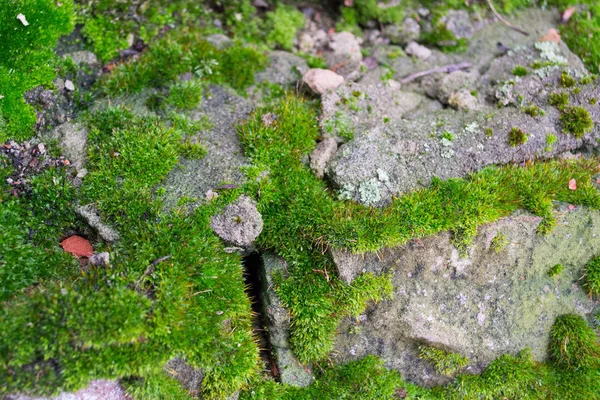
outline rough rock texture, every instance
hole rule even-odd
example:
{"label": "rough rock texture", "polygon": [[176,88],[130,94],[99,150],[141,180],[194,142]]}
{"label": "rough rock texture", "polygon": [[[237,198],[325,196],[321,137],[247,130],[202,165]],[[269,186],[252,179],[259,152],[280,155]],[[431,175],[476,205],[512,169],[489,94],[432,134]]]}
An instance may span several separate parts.
{"label": "rough rock texture", "polygon": [[[547,42],[523,46],[493,60],[482,77],[476,69],[429,76],[421,80],[419,89],[411,84],[402,87],[403,92],[378,84],[348,84],[324,96],[321,122],[324,134],[341,135],[340,131],[352,131],[354,139],[342,145],[329,163],[326,173],[342,198],[353,199],[368,205],[385,205],[393,196],[428,184],[433,177],[444,179],[463,177],[488,165],[518,162],[536,158],[548,158],[586,146],[590,148],[599,146],[600,128],[597,124],[581,140],[562,132],[559,109],[548,104],[550,95],[554,91],[572,92],[560,86],[562,67],[556,66],[533,70],[525,77],[515,77],[511,72],[516,65],[529,65],[536,61],[558,60],[569,64],[568,72],[577,78],[586,74],[580,61],[563,45]],[[600,120],[600,107],[589,103],[588,99],[600,97],[600,87],[597,82],[578,86],[580,91],[576,96],[571,93],[570,105],[582,106],[589,111],[594,121]],[[508,132],[515,127],[524,130],[528,135],[527,143],[513,148],[508,141]],[[423,99],[422,91],[444,103],[449,103],[458,110],[430,108],[436,104]],[[530,106],[540,107],[546,114],[534,117],[523,110]],[[557,141],[551,150],[547,149],[546,138],[549,133],[556,133]],[[454,137],[454,141],[440,140],[443,132],[450,132]],[[498,108],[497,102],[505,107]]]}
{"label": "rough rock texture", "polygon": [[389,38],[392,43],[401,45],[405,45],[412,41],[416,40],[420,37],[421,29],[419,23],[415,19],[408,17],[410,18],[405,18],[401,25],[389,25],[384,27],[384,31],[385,35]]}
{"label": "rough rock texture", "polygon": [[341,32],[333,34],[329,43],[329,50],[324,54],[329,68],[348,79],[353,79],[357,77],[362,60],[362,54],[359,39],[350,32]]}
{"label": "rough rock texture", "polygon": [[313,92],[321,95],[330,90],[333,90],[339,87],[344,81],[344,77],[332,71],[318,68],[314,68],[307,71],[303,76],[303,82],[308,85]]}
{"label": "rough rock texture", "polygon": [[56,127],[51,134],[52,139],[58,139],[62,150],[63,154],[78,171],[82,170],[86,157],[86,147],[88,132],[86,128],[83,125],[69,122]]}
{"label": "rough rock texture", "polygon": [[252,108],[252,104],[232,91],[213,85],[208,96],[193,113],[193,119],[199,119],[207,115],[213,128],[198,133],[198,140],[207,148],[207,154],[201,159],[182,159],[177,168],[172,169],[163,186],[166,190],[164,198],[165,208],[170,209],[175,207],[178,199],[184,196],[201,200],[206,199],[206,194],[209,190],[213,190],[224,184],[241,185],[246,177],[239,168],[247,165],[247,160],[244,156],[235,128],[236,124],[247,118]]}
{"label": "rough rock texture", "polygon": [[12,394],[5,397],[4,400],[126,400],[130,399],[122,388],[118,382],[106,380],[95,380],[90,382],[87,387],[74,393],[68,393],[64,392],[54,397],[49,398],[43,397],[34,397],[18,394]]}
{"label": "rough rock texture", "polygon": [[423,60],[427,60],[432,55],[432,51],[426,47],[419,44],[413,41],[408,44],[405,50],[406,54],[417,57],[418,59]]}
{"label": "rough rock texture", "polygon": [[74,52],[63,54],[63,58],[71,58],[76,64],[80,65],[82,64],[90,66],[98,66],[99,62],[96,55],[90,51],[76,51]]}
{"label": "rough rock texture", "polygon": [[111,243],[119,240],[120,236],[118,231],[113,228],[102,222],[98,208],[93,204],[89,204],[84,206],[79,206],[75,208],[76,213],[84,219],[88,225],[95,229],[102,238],[106,241]]}
{"label": "rough rock texture", "polygon": [[225,241],[236,246],[247,247],[251,245],[261,232],[263,227],[263,222],[261,214],[257,210],[255,202],[248,196],[242,195],[237,200],[225,207],[221,213],[212,217],[211,222],[211,227],[216,234]]}
{"label": "rough rock texture", "polygon": [[443,23],[447,29],[453,33],[456,37],[458,39],[471,37],[475,31],[475,27],[472,21],[471,15],[467,11],[463,10],[448,10],[448,12],[440,19],[440,23]]}
{"label": "rough rock texture", "polygon": [[164,367],[164,371],[179,381],[184,388],[189,391],[190,396],[197,397],[200,393],[205,373],[200,369],[195,369],[186,363],[188,362],[181,358],[175,358],[168,361]]}
{"label": "rough rock texture", "polygon": [[255,78],[257,83],[266,82],[273,83],[286,86],[295,84],[300,78],[309,68],[306,61],[302,58],[294,54],[283,51],[274,51],[269,54],[270,58],[270,64],[262,71],[257,73]]}
{"label": "rough rock texture", "polygon": [[232,44],[232,40],[227,36],[223,34],[214,34],[206,37],[206,41],[218,49],[223,49],[231,45]]}
{"label": "rough rock texture", "polygon": [[282,258],[269,253],[262,254],[263,267],[261,279],[262,293],[262,305],[265,313],[269,338],[273,354],[276,360],[282,383],[297,386],[308,386],[315,378],[298,362],[293,353],[289,343],[290,315],[284,307],[274,289],[274,283],[273,274],[280,274],[285,278],[287,274],[287,264]]}
{"label": "rough rock texture", "polygon": [[310,166],[313,171],[317,177],[322,178],[324,175],[324,171],[327,163],[333,156],[337,150],[337,141],[333,138],[327,138],[319,143],[315,149],[310,156]]}
{"label": "rough rock texture", "polygon": [[[582,268],[589,259],[600,252],[600,212],[582,208],[570,211],[565,206],[555,231],[545,238],[535,234],[540,218],[522,212],[480,228],[468,257],[461,258],[457,249],[452,246],[448,232],[375,254],[336,257],[340,270],[377,272],[393,270],[394,299],[375,304],[356,320],[347,319],[340,327],[334,354],[336,361],[346,361],[372,354],[381,356],[388,367],[398,370],[409,380],[429,386],[446,382],[447,378],[438,375],[428,363],[418,358],[418,345],[422,343],[434,344],[469,357],[471,362],[467,371],[476,373],[495,358],[506,353],[514,354],[526,347],[530,347],[536,360],[546,358],[549,330],[557,316],[566,313],[589,314],[597,306],[579,287]],[[490,243],[498,233],[504,233],[509,243],[497,253]],[[559,262],[565,266],[564,271],[557,277],[548,277],[548,270]]]}

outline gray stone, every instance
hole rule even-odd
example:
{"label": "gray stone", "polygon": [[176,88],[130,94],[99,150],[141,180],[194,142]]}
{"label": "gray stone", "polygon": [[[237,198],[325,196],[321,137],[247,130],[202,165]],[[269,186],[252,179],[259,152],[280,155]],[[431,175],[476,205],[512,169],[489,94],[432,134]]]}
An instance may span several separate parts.
{"label": "gray stone", "polygon": [[457,39],[466,38],[472,37],[475,31],[475,27],[472,21],[472,19],[468,12],[464,10],[448,10],[444,16],[440,19],[440,23],[444,24],[446,28],[450,31],[455,35]]}
{"label": "gray stone", "polygon": [[329,45],[329,49],[324,55],[330,69],[348,79],[352,79],[356,78],[362,62],[362,54],[359,39],[350,32],[340,32],[332,35]]}
{"label": "gray stone", "polygon": [[419,44],[413,41],[409,43],[405,50],[406,54],[414,56],[420,59],[421,60],[427,60],[432,55],[432,51],[426,47]]}
{"label": "gray stone", "polygon": [[4,400],[128,400],[129,398],[121,386],[118,381],[104,380],[93,380],[88,385],[88,386],[76,392],[69,393],[63,392],[56,396],[50,397],[35,397],[19,394],[10,394],[4,397]]}
{"label": "gray stone", "polygon": [[177,168],[172,169],[164,182],[160,185],[167,190],[163,198],[165,209],[170,210],[176,208],[178,199],[184,197],[195,198],[206,201],[206,193],[224,184],[239,186],[245,182],[245,175],[241,169],[248,165],[235,128],[237,124],[248,117],[252,109],[252,105],[249,100],[237,95],[234,91],[220,87],[212,86],[198,108],[192,111],[191,117],[195,120],[208,117],[210,122],[213,126],[209,129],[199,132],[193,139],[198,140],[208,151],[202,159],[181,159]]}
{"label": "gray stone", "polygon": [[110,265],[110,254],[107,252],[100,252],[102,253],[97,253],[93,254],[90,258],[90,262],[94,265],[99,266],[105,266],[105,267]]}
{"label": "gray stone", "polygon": [[249,247],[262,231],[263,225],[262,217],[256,207],[256,203],[248,196],[242,195],[234,202],[225,207],[221,213],[216,215],[211,218],[211,227],[216,234],[225,241],[241,247]]}
{"label": "gray stone", "polygon": [[87,128],[80,124],[76,123],[67,122],[55,128],[51,135],[52,138],[59,139],[60,146],[63,154],[77,170],[82,169],[85,163],[86,155],[86,148],[88,133]]}
{"label": "gray stone", "polygon": [[302,58],[294,54],[283,51],[272,51],[269,55],[271,64],[262,71],[257,73],[255,79],[257,83],[266,82],[273,83],[285,86],[291,86],[295,84],[309,68],[306,61]]}
{"label": "gray stone", "polygon": [[410,42],[417,40],[420,36],[421,30],[419,23],[414,19],[409,17],[404,19],[402,25],[389,25],[384,28],[385,35],[389,37],[391,43],[402,45],[404,46]]}
{"label": "gray stone", "polygon": [[232,40],[230,38],[223,34],[213,34],[208,36],[207,37],[206,35],[205,40],[216,48],[219,49],[223,49],[231,45],[232,44]]}
{"label": "gray stone", "polygon": [[309,86],[309,87],[314,93],[322,95],[328,91],[333,90],[340,86],[344,81],[344,77],[332,71],[318,68],[313,68],[306,72],[303,77],[303,82]]}
{"label": "gray stone", "polygon": [[67,79],[64,83],[64,88],[68,91],[75,91],[75,86],[73,82],[72,81]]}
{"label": "gray stone", "polygon": [[478,98],[473,95],[469,90],[463,88],[456,92],[451,95],[448,100],[448,104],[455,109],[464,111],[477,110],[481,108],[479,102]]}
{"label": "gray stone", "polygon": [[75,209],[76,213],[82,217],[86,222],[89,225],[96,230],[101,237],[107,242],[112,243],[119,240],[120,236],[118,232],[113,228],[106,224],[102,222],[99,210],[94,203],[82,206],[77,206]]}
{"label": "gray stone", "polygon": [[[356,319],[346,319],[339,328],[333,355],[337,362],[345,362],[372,354],[382,357],[387,367],[400,371],[403,377],[413,382],[428,386],[446,383],[449,379],[436,373],[431,365],[418,357],[418,344],[426,343],[445,348],[468,357],[471,363],[466,372],[478,373],[491,361],[505,353],[514,354],[525,348],[531,348],[535,359],[541,361],[546,359],[550,328],[558,315],[569,313],[588,315],[597,306],[580,287],[581,268],[600,251],[600,212],[578,207],[574,210],[562,212],[555,230],[548,236],[537,236],[536,231],[540,218],[524,213],[519,213],[480,228],[467,258],[461,258],[457,249],[451,244],[451,234],[446,232],[374,254],[334,256],[339,269],[357,271],[359,267],[370,272],[391,271],[394,288],[393,299],[372,305],[359,319],[361,324],[356,325]],[[506,236],[509,244],[497,253],[491,246],[493,238],[500,233]],[[547,270],[559,263],[566,267],[558,277],[550,278]]]}
{"label": "gray stone", "polygon": [[202,383],[205,375],[203,370],[194,368],[187,363],[185,359],[177,357],[169,360],[163,368],[166,373],[174,378],[181,383],[181,384],[188,392],[193,397],[198,397],[201,393]]}
{"label": "gray stone", "polygon": [[262,254],[262,270],[261,283],[263,296],[261,297],[262,303],[266,318],[268,332],[273,354],[277,362],[277,366],[280,373],[280,378],[282,383],[296,386],[308,386],[313,382],[314,378],[311,373],[307,371],[308,367],[302,366],[295,357],[289,344],[290,315],[283,306],[275,290],[274,274],[281,274],[284,278],[288,276],[287,263],[282,258],[269,253]]}
{"label": "gray stone", "polygon": [[322,178],[324,175],[324,171],[327,163],[333,156],[337,150],[337,141],[333,138],[326,138],[318,144],[314,151],[310,154],[310,164],[311,168],[317,177]]}
{"label": "gray stone", "polygon": [[76,64],[80,65],[84,64],[90,66],[98,66],[99,62],[96,55],[90,51],[77,51],[69,53],[63,55],[63,58],[71,58]]}

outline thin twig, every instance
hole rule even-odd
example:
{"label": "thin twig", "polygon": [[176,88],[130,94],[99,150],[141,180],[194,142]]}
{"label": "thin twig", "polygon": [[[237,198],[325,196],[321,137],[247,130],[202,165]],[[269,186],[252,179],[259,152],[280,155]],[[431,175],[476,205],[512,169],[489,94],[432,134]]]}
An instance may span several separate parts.
{"label": "thin twig", "polygon": [[157,265],[162,262],[170,258],[171,256],[172,255],[168,255],[163,257],[162,257],[155,260],[149,265],[143,274],[136,282],[135,288],[137,289],[141,283],[143,279],[153,273],[156,266]]}
{"label": "thin twig", "polygon": [[491,0],[487,0],[487,3],[494,15],[503,23],[510,28],[526,36],[529,36],[529,33],[515,26],[509,21],[507,20],[498,13],[493,4]]}
{"label": "thin twig", "polygon": [[400,80],[400,83],[407,83],[419,78],[436,73],[448,73],[453,72],[457,70],[464,69],[472,67],[472,63],[468,62],[462,62],[462,63],[446,65],[426,70],[411,74]]}

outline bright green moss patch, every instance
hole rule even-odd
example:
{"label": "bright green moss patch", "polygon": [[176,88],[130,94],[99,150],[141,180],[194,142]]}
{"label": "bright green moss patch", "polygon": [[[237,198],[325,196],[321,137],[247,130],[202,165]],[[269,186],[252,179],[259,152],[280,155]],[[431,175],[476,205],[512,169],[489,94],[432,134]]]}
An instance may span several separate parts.
{"label": "bright green moss patch", "polygon": [[289,51],[293,50],[294,40],[296,37],[297,31],[304,26],[304,15],[294,7],[288,6],[283,4],[279,4],[274,11],[267,14],[265,24],[268,31],[266,38],[267,43],[272,47],[278,47]]}
{"label": "bright green moss patch", "polygon": [[567,88],[571,88],[575,86],[577,82],[576,81],[574,77],[569,74],[566,70],[563,70],[561,74],[560,81],[562,87]]}
{"label": "bright green moss patch", "polygon": [[585,267],[584,277],[584,281],[583,286],[590,296],[596,296],[600,295],[600,256],[592,259],[588,263]]}
{"label": "bright green moss patch", "polygon": [[503,251],[509,243],[508,239],[504,233],[500,232],[498,232],[491,241],[490,248],[497,254]]}
{"label": "bright green moss patch", "polygon": [[468,365],[469,359],[459,354],[454,353],[441,349],[430,346],[422,345],[419,348],[419,357],[430,362],[434,367],[435,370],[440,374],[450,376],[455,374]]}
{"label": "bright green moss patch", "polygon": [[597,368],[600,364],[600,347],[598,343],[598,338],[593,330],[581,316],[577,315],[567,314],[557,318],[550,333],[550,341],[549,348],[551,357],[556,364],[561,367],[574,370],[592,368]]}
{"label": "bright green moss patch", "polygon": [[525,144],[526,143],[528,139],[528,135],[526,132],[519,128],[513,127],[509,132],[508,137],[508,141],[511,146],[514,147]]}
{"label": "bright green moss patch", "polygon": [[562,264],[556,264],[548,270],[548,275],[549,277],[553,277],[557,276],[563,271],[564,267]]}
{"label": "bright green moss patch", "polygon": [[560,29],[562,38],[572,51],[580,57],[588,69],[593,73],[599,73],[600,57],[600,43],[598,39],[600,36],[600,4],[593,1],[581,2],[589,4],[585,7],[580,9],[574,14],[566,25]]}
{"label": "bright green moss patch", "polygon": [[579,138],[583,137],[584,135],[592,130],[594,123],[588,110],[579,106],[573,106],[569,107],[564,107],[561,111],[560,121],[565,132]]}
{"label": "bright green moss patch", "polygon": [[561,109],[569,105],[569,94],[566,92],[561,92],[559,93],[554,93],[550,94],[549,99],[549,104],[558,108],[559,109]]}
{"label": "bright green moss patch", "polygon": [[200,103],[202,99],[204,89],[201,83],[194,80],[190,80],[188,81],[178,82],[171,87],[167,102],[179,109],[187,109],[187,110],[196,108]]}
{"label": "bright green moss patch", "polygon": [[[182,28],[171,32],[157,42],[135,62],[123,64],[109,75],[102,84],[108,94],[115,95],[140,92],[143,88],[150,87],[159,88],[177,81],[179,76],[185,73],[193,73],[198,78],[199,82],[221,84],[232,87],[242,94],[247,87],[254,83],[254,74],[265,67],[267,62],[266,56],[255,48],[236,45],[219,50],[204,40],[201,33],[195,29]],[[193,93],[197,95],[198,91],[194,89]]]}
{"label": "bright green moss patch", "polygon": [[[50,85],[55,75],[54,66],[55,56],[52,50],[60,36],[70,33],[73,28],[73,7],[72,0],[61,1],[60,6],[53,0],[5,0],[0,3],[0,70],[0,143],[11,137],[20,140],[30,137],[36,120],[36,114],[33,108],[26,104],[23,96],[25,92],[39,85]],[[28,23],[27,27],[16,18],[18,14],[24,14]]]}
{"label": "bright green moss patch", "polygon": [[544,116],[545,112],[540,108],[534,104],[529,105],[522,108],[522,111],[529,115],[533,117]]}
{"label": "bright green moss patch", "polygon": [[513,68],[512,73],[513,75],[521,77],[526,76],[528,73],[527,68],[523,66],[519,65]]}

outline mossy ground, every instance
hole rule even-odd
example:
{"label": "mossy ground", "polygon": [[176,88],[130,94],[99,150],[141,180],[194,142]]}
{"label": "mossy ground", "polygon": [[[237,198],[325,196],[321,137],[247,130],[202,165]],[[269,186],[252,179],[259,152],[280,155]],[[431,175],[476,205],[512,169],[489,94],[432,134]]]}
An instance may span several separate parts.
{"label": "mossy ground", "polygon": [[[120,379],[135,398],[188,398],[180,385],[161,370],[171,357],[185,357],[190,365],[204,369],[203,396],[220,399],[243,388],[242,398],[311,398],[386,399],[405,392],[413,398],[549,398],[566,398],[575,391],[583,400],[597,397],[599,372],[595,363],[577,361],[578,372],[532,361],[528,355],[504,356],[490,365],[481,376],[461,375],[448,387],[426,390],[406,383],[374,356],[333,369],[325,365],[340,318],[360,314],[369,302],[388,298],[392,290],[389,277],[364,274],[348,286],[339,280],[327,249],[346,248],[356,252],[376,251],[445,230],[453,230],[458,247],[467,247],[478,226],[524,208],[544,218],[544,229],[551,229],[555,219],[552,202],[558,200],[600,209],[600,197],[592,182],[598,163],[597,159],[546,162],[483,169],[467,178],[433,182],[430,187],[400,197],[384,210],[336,200],[324,182],[316,178],[303,162],[318,140],[317,103],[292,94],[257,112],[238,131],[251,165],[247,170],[249,182],[190,212],[184,207],[165,214],[156,187],[183,156],[202,157],[203,149],[190,140],[202,121],[191,121],[185,113],[201,100],[206,84],[225,84],[243,94],[253,83],[254,73],[266,65],[266,48],[288,48],[303,20],[296,10],[282,4],[264,18],[258,18],[248,1],[220,1],[216,6],[225,25],[223,30],[196,25],[199,19],[214,12],[197,2],[156,0],[139,4],[135,1],[77,1],[75,16],[71,1],[10,1],[0,6],[0,33],[2,54],[12,54],[0,62],[0,77],[0,136],[21,139],[31,136],[35,115],[22,99],[23,92],[39,84],[49,85],[56,73],[52,49],[58,37],[72,30],[74,17],[85,24],[82,31],[102,60],[110,60],[129,45],[128,38],[134,32],[151,46],[138,60],[120,65],[99,84],[100,93],[115,97],[153,88],[157,92],[152,104],[158,116],[141,118],[125,108],[110,108],[81,117],[89,127],[87,175],[80,189],[73,186],[66,169],[50,169],[32,178],[27,196],[15,198],[2,178],[0,196],[0,275],[2,279],[0,329],[0,394],[18,391],[45,394],[77,389],[97,378]],[[260,250],[271,250],[288,260],[291,276],[279,277],[277,291],[292,316],[291,345],[301,361],[323,366],[317,382],[304,390],[261,379],[258,349],[251,328],[250,302],[244,290],[240,255],[228,254],[209,226],[210,217],[243,192],[255,198],[266,225],[257,243]],[[123,238],[112,246],[90,237],[98,250],[111,251],[111,266],[81,268],[72,257],[59,250],[58,239],[73,232],[87,232],[84,223],[73,216],[76,203],[96,203],[104,219],[120,230]],[[398,22],[404,10],[373,11],[373,1],[354,1],[358,21]],[[579,319],[571,326],[560,320],[552,336],[560,343],[575,325],[586,359],[596,351],[588,328]],[[226,31],[237,39],[230,48],[217,49],[202,38],[208,33]],[[506,1],[498,3],[506,13],[529,3],[525,1]],[[15,8],[27,16],[30,26],[25,28],[13,16]],[[561,366],[565,355],[555,346],[549,352]],[[12,168],[0,158],[0,177],[8,176]],[[274,124],[264,125],[262,116],[268,112],[278,116]],[[182,84],[177,77],[190,71],[194,79]],[[568,190],[569,179],[577,179],[578,191]],[[177,27],[159,35],[159,28],[169,24]],[[128,12],[132,6],[141,13],[136,20]],[[445,7],[463,7],[463,2],[448,2]]]}

